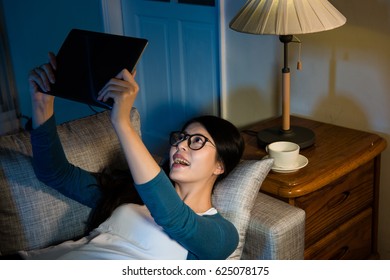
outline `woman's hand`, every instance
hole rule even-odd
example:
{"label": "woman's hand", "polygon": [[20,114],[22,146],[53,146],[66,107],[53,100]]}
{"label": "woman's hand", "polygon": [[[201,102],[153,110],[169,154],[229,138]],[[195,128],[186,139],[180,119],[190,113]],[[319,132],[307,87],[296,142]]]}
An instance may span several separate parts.
{"label": "woman's hand", "polygon": [[30,71],[28,80],[29,80],[30,91],[31,97],[33,101],[45,101],[45,99],[52,99],[53,97],[46,94],[45,93],[51,90],[51,84],[55,84],[55,79],[54,70],[56,70],[56,59],[55,55],[50,51],[48,55],[49,59],[49,62],[41,65],[41,66],[35,68]]}
{"label": "woman's hand", "polygon": [[99,93],[98,100],[106,102],[110,98],[114,99],[114,103],[111,114],[111,120],[123,150],[134,180],[135,184],[141,184],[149,181],[159,173],[160,167],[156,162],[147,149],[139,135],[131,124],[130,113],[139,90],[139,86],[134,79],[135,72],[133,76],[128,70],[124,69],[114,78],[109,81]]}
{"label": "woman's hand", "polygon": [[111,114],[111,121],[115,128],[117,129],[124,125],[131,125],[130,118],[130,111],[133,106],[134,102],[140,88],[134,78],[135,74],[134,72],[133,76],[127,69],[123,69],[116,77],[111,79],[103,88],[98,95],[98,100],[105,102],[110,98],[114,99],[114,103]]}
{"label": "woman's hand", "polygon": [[54,111],[54,96],[46,94],[45,93],[51,90],[51,84],[55,84],[55,78],[54,71],[57,67],[55,55],[51,52],[49,52],[49,62],[42,65],[31,70],[28,77],[30,93],[31,97],[32,105],[32,120],[33,128],[36,128],[50,118]]}

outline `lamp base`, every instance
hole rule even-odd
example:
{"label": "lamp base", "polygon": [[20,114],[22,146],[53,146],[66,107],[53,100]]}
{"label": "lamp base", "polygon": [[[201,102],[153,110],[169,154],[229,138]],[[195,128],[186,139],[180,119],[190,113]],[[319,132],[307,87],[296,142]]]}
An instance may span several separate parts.
{"label": "lamp base", "polygon": [[264,148],[269,144],[273,142],[280,141],[286,141],[293,142],[299,145],[301,149],[309,147],[313,145],[315,140],[315,135],[313,131],[309,129],[303,127],[297,126],[291,126],[290,130],[284,130],[279,127],[274,127],[263,130],[258,132],[257,137],[257,142],[260,147]]}

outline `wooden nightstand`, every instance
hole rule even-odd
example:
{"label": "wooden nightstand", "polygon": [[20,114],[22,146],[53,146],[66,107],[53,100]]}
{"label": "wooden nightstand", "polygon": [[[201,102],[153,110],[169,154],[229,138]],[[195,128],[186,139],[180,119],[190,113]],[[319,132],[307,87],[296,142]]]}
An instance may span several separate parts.
{"label": "wooden nightstand", "polygon": [[[308,158],[309,162],[307,166],[294,173],[282,174],[271,171],[261,187],[261,191],[305,210],[306,214],[305,243],[305,259],[370,259],[379,257],[377,250],[378,207],[380,167],[380,155],[386,146],[386,140],[374,134],[296,117],[291,117],[291,124],[307,127],[314,131],[316,138],[314,146],[302,150],[301,154]],[[259,159],[265,156],[266,152],[257,146],[256,133],[246,133],[245,130],[257,132],[262,129],[279,125],[282,122],[280,118],[260,122],[242,129],[246,145],[244,159]]]}

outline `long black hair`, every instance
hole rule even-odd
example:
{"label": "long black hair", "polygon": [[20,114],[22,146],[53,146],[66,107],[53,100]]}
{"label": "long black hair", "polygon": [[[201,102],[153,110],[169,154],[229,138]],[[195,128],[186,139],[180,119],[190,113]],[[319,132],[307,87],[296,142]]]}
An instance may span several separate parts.
{"label": "long black hair", "polygon": [[96,207],[91,212],[87,226],[87,233],[99,226],[103,222],[110,217],[113,211],[122,204],[133,203],[143,205],[143,202],[135,188],[133,179],[130,170],[126,170],[105,168],[101,173],[94,174],[97,180],[97,184],[101,191],[101,197]]}

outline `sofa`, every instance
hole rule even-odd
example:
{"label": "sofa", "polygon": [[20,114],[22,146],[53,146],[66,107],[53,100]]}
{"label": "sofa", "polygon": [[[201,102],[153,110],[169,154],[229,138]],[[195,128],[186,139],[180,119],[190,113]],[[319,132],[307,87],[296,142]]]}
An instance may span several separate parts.
{"label": "sofa", "polygon": [[[20,251],[35,252],[71,240],[82,238],[85,232],[87,219],[91,209],[66,197],[39,181],[35,176],[31,162],[32,155],[29,131],[22,131],[12,135],[0,136],[0,257],[5,258]],[[213,194],[213,203],[220,213],[235,225],[239,233],[239,245],[228,259],[303,259],[305,215],[304,211],[260,192],[261,185],[272,165],[272,159],[265,160],[243,160],[232,173],[217,185]],[[109,110],[89,116],[57,125],[57,129],[67,157],[71,163],[93,172],[98,172],[107,166],[126,168],[126,163],[119,143],[109,119]],[[141,135],[140,115],[135,107],[130,116],[133,124]]]}

